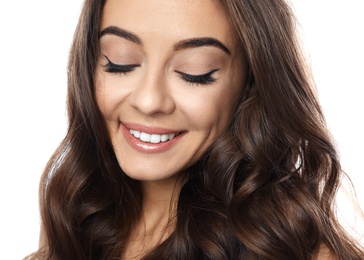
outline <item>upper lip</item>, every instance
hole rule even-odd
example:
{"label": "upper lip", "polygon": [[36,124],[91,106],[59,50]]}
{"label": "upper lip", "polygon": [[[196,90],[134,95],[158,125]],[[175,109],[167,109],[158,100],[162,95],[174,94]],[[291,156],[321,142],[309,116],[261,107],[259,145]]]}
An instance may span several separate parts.
{"label": "upper lip", "polygon": [[128,123],[122,122],[123,125],[128,129],[136,130],[142,132],[152,134],[161,134],[159,135],[166,134],[175,134],[183,132],[183,130],[168,129],[163,127],[159,127],[142,125],[137,123]]}

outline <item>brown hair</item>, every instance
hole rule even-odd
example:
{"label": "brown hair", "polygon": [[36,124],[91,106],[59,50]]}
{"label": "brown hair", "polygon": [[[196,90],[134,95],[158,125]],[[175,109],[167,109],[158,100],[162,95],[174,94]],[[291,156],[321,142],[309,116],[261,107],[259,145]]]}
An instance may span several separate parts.
{"label": "brown hair", "polygon": [[[347,235],[338,222],[333,212],[333,201],[342,174],[337,154],[326,128],[321,109],[312,90],[312,85],[296,40],[293,14],[284,0],[226,0],[221,1],[240,40],[244,53],[246,79],[238,107],[228,132],[216,141],[202,158],[190,168],[178,200],[175,229],[167,239],[146,255],[145,259],[311,259],[323,243],[339,259],[363,259],[363,250]],[[94,73],[98,55],[98,41],[101,12],[105,1],[86,0],[75,35],[69,61],[68,96],[68,113],[69,125],[67,135],[47,165],[40,188],[42,226],[44,242],[38,251],[31,257],[41,259],[119,259],[137,219],[141,212],[141,191],[139,182],[131,179],[122,172],[115,157],[102,115],[96,103],[94,92]]]}

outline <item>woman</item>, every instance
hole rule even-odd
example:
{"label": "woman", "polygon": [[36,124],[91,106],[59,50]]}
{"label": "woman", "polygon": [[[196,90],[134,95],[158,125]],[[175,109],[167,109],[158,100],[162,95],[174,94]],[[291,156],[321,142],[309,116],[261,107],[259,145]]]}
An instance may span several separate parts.
{"label": "woman", "polygon": [[340,164],[326,128],[320,107],[312,90],[312,85],[296,41],[292,13],[283,0],[167,1],[86,0],[76,32],[69,63],[68,115],[69,125],[67,136],[48,164],[41,185],[42,236],[40,249],[32,257],[36,259],[363,259],[363,250],[344,232],[331,209],[341,174]]}

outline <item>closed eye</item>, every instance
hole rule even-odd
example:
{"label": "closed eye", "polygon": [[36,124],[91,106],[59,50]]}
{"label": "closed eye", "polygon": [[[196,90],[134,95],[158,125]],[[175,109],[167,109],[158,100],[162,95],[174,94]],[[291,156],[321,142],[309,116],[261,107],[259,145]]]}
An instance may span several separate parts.
{"label": "closed eye", "polygon": [[174,71],[177,73],[178,73],[181,78],[188,83],[192,84],[196,84],[205,85],[210,84],[216,81],[217,80],[213,77],[212,76],[215,72],[219,70],[220,69],[214,69],[204,74],[194,75],[185,73],[178,71]]}
{"label": "closed eye", "polygon": [[140,65],[138,64],[116,64],[110,61],[110,59],[106,56],[104,54],[104,56],[108,62],[104,67],[105,67],[105,72],[127,74],[128,72],[132,72],[136,67],[140,67]]}

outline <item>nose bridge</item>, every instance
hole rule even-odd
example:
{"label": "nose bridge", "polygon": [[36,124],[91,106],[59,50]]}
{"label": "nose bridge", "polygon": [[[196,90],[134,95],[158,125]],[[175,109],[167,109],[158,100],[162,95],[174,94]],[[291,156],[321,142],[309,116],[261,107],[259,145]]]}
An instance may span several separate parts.
{"label": "nose bridge", "polygon": [[145,70],[144,75],[135,88],[131,97],[131,105],[140,112],[147,115],[157,114],[155,113],[167,114],[173,112],[175,105],[172,96],[171,96],[167,85],[165,69],[155,66],[148,66]]}

